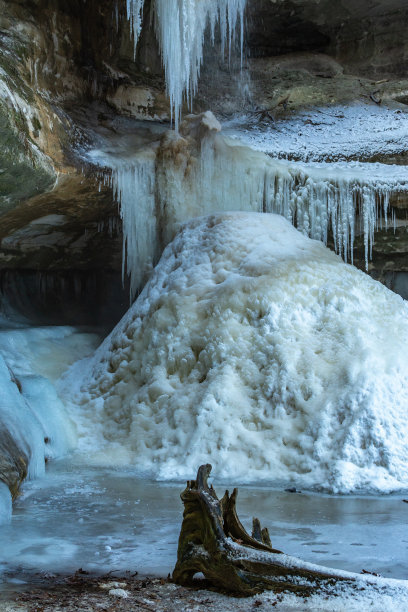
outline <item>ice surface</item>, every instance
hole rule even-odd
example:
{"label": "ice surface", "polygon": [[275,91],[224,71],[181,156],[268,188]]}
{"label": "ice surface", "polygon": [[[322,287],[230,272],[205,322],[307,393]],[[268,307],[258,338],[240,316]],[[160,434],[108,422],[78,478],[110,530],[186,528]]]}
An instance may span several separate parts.
{"label": "ice surface", "polygon": [[[160,483],[138,478],[134,471],[88,467],[84,465],[73,466],[66,460],[50,464],[45,478],[25,483],[22,495],[17,501],[12,523],[0,528],[0,586],[2,579],[2,565],[6,562],[9,575],[24,577],[24,572],[71,572],[81,567],[85,570],[99,573],[129,570],[164,576],[171,572],[175,565],[182,513],[180,493],[186,484]],[[408,557],[406,530],[406,509],[400,497],[386,496],[372,498],[347,496],[337,497],[308,494],[293,494],[268,488],[240,486],[238,498],[238,513],[246,528],[251,530],[254,506],[262,524],[268,526],[274,545],[288,554],[300,557],[306,561],[359,573],[362,568],[379,573],[386,577],[401,578],[405,576]],[[222,494],[224,487],[218,480],[215,485],[218,495]],[[224,484],[231,490],[235,482],[229,481]]]}
{"label": "ice surface", "polygon": [[57,380],[69,365],[93,351],[100,341],[100,336],[95,333],[86,332],[70,326],[42,326],[32,327],[27,324],[21,324],[17,329],[15,322],[0,318],[0,351],[9,366],[20,380],[25,376],[29,377],[39,375],[53,382]]}
{"label": "ice surface", "polygon": [[[177,130],[182,108],[183,98],[185,93],[190,104],[197,89],[198,79],[203,59],[203,50],[206,27],[210,26],[212,42],[214,41],[215,24],[219,23],[221,35],[221,51],[223,56],[225,46],[228,45],[230,50],[234,38],[238,21],[241,25],[240,34],[241,58],[242,56],[245,0],[181,0],[154,0],[153,7],[156,33],[160,48],[165,72],[167,92],[169,96],[172,115]],[[127,12],[136,46],[141,27],[141,17],[144,0],[127,0]]]}
{"label": "ice surface", "polygon": [[200,463],[212,462],[218,475],[239,482],[258,481],[291,482],[308,487],[344,492],[366,489],[388,491],[408,486],[408,456],[406,414],[408,403],[408,371],[406,355],[408,332],[408,307],[402,299],[340,259],[319,242],[308,239],[292,227],[282,216],[263,214],[225,213],[195,220],[187,224],[168,247],[138,300],[88,363],[78,362],[65,383],[71,390],[83,375],[82,395],[76,417],[81,433],[80,446],[94,463],[132,464],[160,479],[190,478]]}
{"label": "ice surface", "polygon": [[28,403],[20,392],[16,383],[12,380],[10,371],[1,355],[0,357],[0,425],[2,429],[8,431],[17,445],[29,458],[29,477],[38,477],[44,473],[45,444],[44,439],[47,434],[43,429],[35,414]]}

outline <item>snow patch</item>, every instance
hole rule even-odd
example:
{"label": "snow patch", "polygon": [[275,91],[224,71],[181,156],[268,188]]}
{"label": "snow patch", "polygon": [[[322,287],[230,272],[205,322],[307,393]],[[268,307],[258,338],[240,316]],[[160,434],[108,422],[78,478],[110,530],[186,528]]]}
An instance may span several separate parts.
{"label": "snow patch", "polygon": [[116,589],[110,589],[109,591],[109,595],[120,598],[128,598],[129,596],[129,592],[123,589],[119,588],[114,588]]}
{"label": "snow patch", "polygon": [[355,103],[346,106],[334,105],[303,110],[284,120],[272,122],[262,122],[250,116],[241,116],[224,123],[223,129],[227,134],[252,148],[269,154],[275,157],[307,161],[342,161],[355,158],[360,160],[369,159],[379,155],[385,156],[405,153],[408,134],[408,112],[400,104],[381,104],[383,105]]}

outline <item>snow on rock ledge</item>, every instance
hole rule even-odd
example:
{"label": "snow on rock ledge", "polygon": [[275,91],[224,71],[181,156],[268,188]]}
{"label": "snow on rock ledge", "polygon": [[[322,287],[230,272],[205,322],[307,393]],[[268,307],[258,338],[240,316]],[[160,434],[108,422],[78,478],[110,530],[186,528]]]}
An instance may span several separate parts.
{"label": "snow on rock ledge", "polygon": [[[140,297],[91,360],[82,395],[83,411],[82,445],[98,447],[102,461],[130,462],[162,479],[190,478],[200,463],[211,462],[220,476],[236,481],[290,483],[343,493],[363,489],[386,491],[408,486],[408,429],[406,419],[408,404],[408,363],[405,355],[408,337],[408,306],[401,298],[343,261],[321,243],[303,236],[282,217],[270,214],[246,213],[222,213],[187,222],[167,249]],[[83,377],[84,362],[71,372],[74,381],[80,369]]]}

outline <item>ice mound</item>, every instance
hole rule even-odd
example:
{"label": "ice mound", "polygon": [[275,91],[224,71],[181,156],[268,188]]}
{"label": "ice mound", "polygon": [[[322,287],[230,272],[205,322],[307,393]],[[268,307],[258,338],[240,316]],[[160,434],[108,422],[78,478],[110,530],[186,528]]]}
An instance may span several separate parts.
{"label": "ice mound", "polygon": [[169,245],[140,297],[93,357],[84,380],[84,361],[71,371],[71,382],[82,375],[82,448],[99,447],[100,461],[130,462],[160,479],[191,478],[199,464],[210,461],[220,477],[238,482],[288,483],[337,492],[364,490],[388,491],[408,486],[408,358],[408,308],[404,300],[342,260],[321,243],[305,237],[279,215],[251,213],[222,213],[189,221]]}

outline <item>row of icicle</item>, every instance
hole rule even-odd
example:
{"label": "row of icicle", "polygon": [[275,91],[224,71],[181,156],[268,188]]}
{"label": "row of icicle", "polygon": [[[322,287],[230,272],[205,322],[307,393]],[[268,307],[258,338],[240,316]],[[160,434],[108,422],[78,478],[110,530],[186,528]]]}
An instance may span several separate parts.
{"label": "row of icicle", "polygon": [[305,173],[305,165],[272,159],[268,156],[245,147],[227,146],[222,135],[202,141],[198,158],[186,175],[184,170],[188,162],[180,164],[180,156],[173,164],[167,155],[165,164],[150,155],[136,157],[129,163],[113,168],[109,181],[119,202],[124,234],[123,261],[123,275],[129,274],[131,282],[131,292],[134,297],[147,279],[164,246],[171,241],[180,225],[189,219],[219,211],[248,211],[274,213],[284,216],[304,234],[327,244],[331,235],[336,250],[345,260],[353,262],[353,247],[356,235],[363,235],[366,267],[371,256],[375,230],[387,225],[390,197],[395,192],[408,189],[408,176],[403,184],[377,183],[359,175],[358,170],[353,177],[346,172],[338,171],[337,176],[330,176],[330,166],[326,177],[312,168]]}

